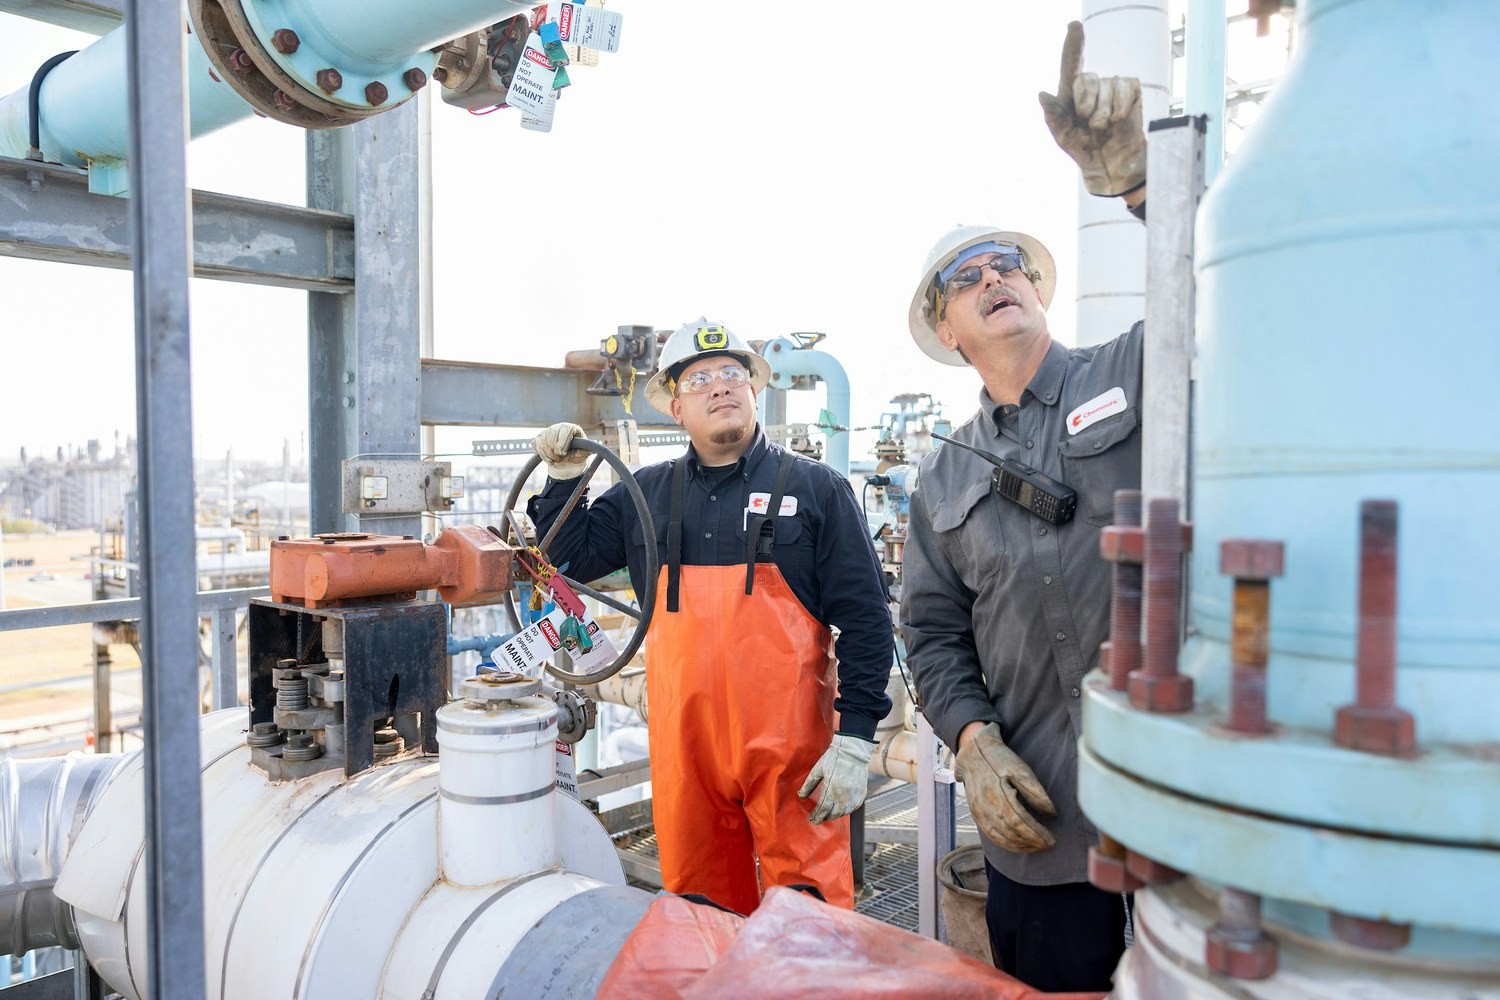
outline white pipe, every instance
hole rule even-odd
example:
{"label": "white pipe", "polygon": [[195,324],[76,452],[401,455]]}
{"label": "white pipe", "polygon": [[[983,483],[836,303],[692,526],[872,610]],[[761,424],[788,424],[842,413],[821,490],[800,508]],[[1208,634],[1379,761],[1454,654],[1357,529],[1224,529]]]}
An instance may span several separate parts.
{"label": "white pipe", "polygon": [[76,948],[78,944],[68,909],[55,898],[52,888],[77,835],[95,800],[127,759],[127,754],[70,754],[64,757],[28,760],[0,759],[0,954],[20,955],[36,948],[56,946]]}
{"label": "white pipe", "polygon": [[584,693],[593,700],[621,705],[634,709],[643,722],[648,722],[648,712],[646,682],[646,672],[644,668],[626,668],[596,685],[584,688]]}
{"label": "white pipe", "polygon": [[[490,996],[497,990],[465,992],[451,983],[470,984],[487,973],[492,986],[505,971],[501,966],[546,909],[610,886],[615,893],[629,893],[609,836],[584,806],[562,795],[539,796],[555,810],[552,864],[497,884],[466,888],[441,878],[439,840],[457,832],[447,827],[494,819],[494,809],[455,814],[445,798],[439,831],[439,796],[445,786],[437,758],[409,752],[347,779],[338,768],[275,784],[249,763],[244,709],[230,709],[203,718],[204,883],[212,888],[203,907],[208,999],[284,997],[420,997],[429,984],[442,984],[431,996]],[[56,883],[55,897],[69,905],[88,961],[113,989],[131,1000],[140,1000],[147,974],[144,826],[141,756],[131,753],[94,805]],[[487,827],[467,839],[487,852],[510,852],[520,832]],[[560,955],[548,968],[574,960],[604,967],[594,952]],[[530,755],[480,753],[490,766]],[[542,995],[542,991],[517,988],[504,995]],[[529,740],[551,739],[541,724]],[[629,919],[612,910],[611,927]],[[441,752],[445,769],[454,735]]]}
{"label": "white pipe", "polygon": [[[1124,332],[1145,314],[1145,229],[1126,210],[1120,199],[1095,197],[1079,185],[1076,345],[1081,346],[1102,343]],[[1104,76],[1133,76],[1141,80],[1144,123],[1166,115],[1171,93],[1170,24],[1165,0],[1153,0],[1125,5],[1109,0],[1084,0],[1082,20],[1085,28],[1084,70]]]}
{"label": "white pipe", "polygon": [[[770,363],[772,370],[771,387],[790,391],[795,376],[814,376],[822,380],[827,388],[827,408],[840,426],[848,427],[850,423],[850,390],[848,378],[841,364],[830,354],[813,349],[799,350],[793,342],[785,338],[776,338],[766,343],[760,352]],[[824,459],[825,463],[847,478],[849,471],[849,432],[845,430],[827,430]]]}
{"label": "white pipe", "polygon": [[554,746],[558,733],[556,704],[546,697],[536,696],[486,704],[469,701],[452,702],[437,711],[440,758],[438,815],[440,868],[444,879],[461,886],[485,886],[557,864],[556,850]]}

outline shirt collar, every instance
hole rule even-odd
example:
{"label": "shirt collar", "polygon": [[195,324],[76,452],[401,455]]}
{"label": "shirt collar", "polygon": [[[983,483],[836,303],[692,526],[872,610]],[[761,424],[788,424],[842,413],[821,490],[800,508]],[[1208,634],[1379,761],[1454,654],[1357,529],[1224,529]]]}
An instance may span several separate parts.
{"label": "shirt collar", "polygon": [[[1061,396],[1061,388],[1066,374],[1069,350],[1054,339],[1052,340],[1039,368],[1021,394],[1021,405],[1025,404],[1028,395],[1049,406],[1057,405]],[[981,408],[988,412],[998,434],[1003,415],[1003,405],[994,402],[985,388],[981,388]]]}
{"label": "shirt collar", "polygon": [[[744,475],[764,457],[768,450],[767,438],[757,420],[752,432],[753,436],[752,443],[734,466],[734,473]],[[688,471],[695,476],[704,476],[704,467],[699,460],[694,447],[690,442],[687,449]]]}

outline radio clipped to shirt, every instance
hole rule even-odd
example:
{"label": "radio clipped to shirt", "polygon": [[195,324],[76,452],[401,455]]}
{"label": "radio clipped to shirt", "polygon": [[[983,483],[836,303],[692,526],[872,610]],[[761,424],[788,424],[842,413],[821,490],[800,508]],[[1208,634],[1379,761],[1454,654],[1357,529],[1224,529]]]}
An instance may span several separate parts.
{"label": "radio clipped to shirt", "polygon": [[1017,460],[998,458],[948,437],[933,433],[934,437],[980,456],[997,468],[992,481],[997,494],[1054,525],[1061,525],[1071,520],[1076,510],[1078,494],[1071,487]]}

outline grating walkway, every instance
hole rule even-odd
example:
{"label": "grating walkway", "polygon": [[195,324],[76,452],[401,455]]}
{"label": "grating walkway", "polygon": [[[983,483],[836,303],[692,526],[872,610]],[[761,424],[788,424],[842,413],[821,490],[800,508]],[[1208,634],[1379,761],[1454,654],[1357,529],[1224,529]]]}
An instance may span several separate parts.
{"label": "grating walkway", "polygon": [[[865,806],[867,835],[865,848],[864,883],[856,901],[855,911],[913,932],[918,925],[918,889],[916,834],[917,794],[913,785],[897,783],[870,796]],[[653,892],[660,888],[655,831],[648,826],[617,834],[614,839],[630,884]],[[976,835],[962,796],[957,801],[959,842],[973,842]],[[887,842],[876,842],[877,835]]]}

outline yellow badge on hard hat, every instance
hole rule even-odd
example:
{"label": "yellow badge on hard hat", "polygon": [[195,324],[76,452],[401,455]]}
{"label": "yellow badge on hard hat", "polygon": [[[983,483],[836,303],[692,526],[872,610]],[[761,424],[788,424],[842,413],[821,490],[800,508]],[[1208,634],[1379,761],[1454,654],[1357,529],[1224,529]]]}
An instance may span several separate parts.
{"label": "yellow badge on hard hat", "polygon": [[694,337],[694,343],[698,351],[702,352],[725,349],[728,345],[728,337],[726,331],[721,326],[711,326],[709,327],[699,327]]}

